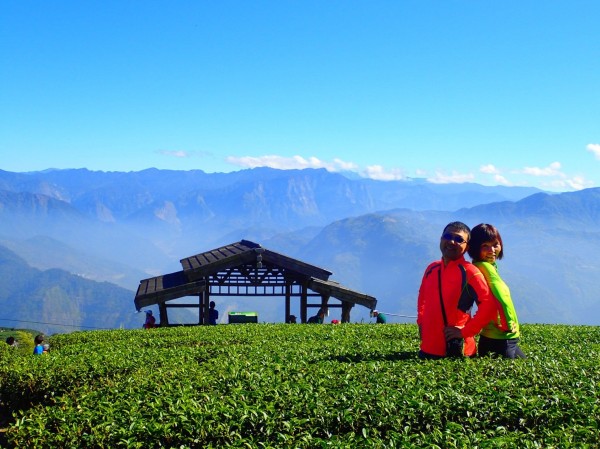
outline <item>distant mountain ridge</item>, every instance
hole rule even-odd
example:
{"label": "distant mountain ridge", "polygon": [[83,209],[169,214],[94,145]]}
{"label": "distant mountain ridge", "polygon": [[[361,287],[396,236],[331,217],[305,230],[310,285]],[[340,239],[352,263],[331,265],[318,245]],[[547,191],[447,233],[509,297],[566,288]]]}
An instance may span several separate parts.
{"label": "distant mountain ridge", "polygon": [[84,169],[48,170],[40,172],[18,173],[0,171],[0,190],[41,194],[67,203],[90,216],[97,216],[99,203],[109,209],[115,218],[123,219],[148,207],[154,208],[166,201],[176,204],[192,205],[201,197],[206,204],[220,211],[229,206],[258,209],[255,215],[265,212],[274,217],[274,212],[265,207],[265,201],[279,207],[284,200],[288,215],[296,210],[299,216],[321,215],[327,222],[350,214],[403,207],[418,210],[450,210],[495,201],[509,200],[514,201],[541,191],[532,188],[494,186],[490,187],[473,184],[436,184],[416,179],[396,181],[377,181],[369,179],[350,179],[323,169],[283,170],[256,168],[237,172],[208,174],[200,170],[180,171],[149,169],[137,172],[97,172]]}
{"label": "distant mountain ridge", "polygon": [[[89,279],[117,283],[131,293],[125,308],[133,307],[133,297],[139,279],[179,270],[181,258],[244,239],[252,240],[268,248],[334,271],[333,280],[377,297],[379,310],[406,315],[414,314],[416,295],[422,272],[428,262],[439,257],[439,235],[445,223],[458,219],[472,226],[484,221],[495,224],[502,231],[507,255],[499,266],[509,282],[523,322],[600,323],[600,308],[595,280],[600,278],[600,269],[593,256],[600,248],[600,189],[588,189],[572,193],[550,194],[534,189],[482,186],[474,184],[433,184],[420,180],[392,182],[353,180],[322,170],[291,170],[253,169],[232,173],[208,174],[199,170],[180,172],[150,169],[139,172],[93,172],[83,169],[20,173],[0,172],[0,242],[24,259],[31,266],[45,271],[56,267]],[[259,306],[261,320],[274,321],[282,318],[278,307]],[[369,320],[368,311],[358,308],[352,312],[353,320]],[[19,295],[19,301],[31,301]]]}
{"label": "distant mountain ridge", "polygon": [[575,229],[580,229],[581,224],[586,224],[595,227],[600,223],[600,188],[592,188],[574,192],[569,192],[558,195],[551,195],[544,193],[535,194],[513,203],[507,203],[499,207],[494,204],[484,204],[470,208],[469,215],[479,215],[483,214],[497,220],[505,220],[506,216],[518,217],[522,220],[527,219],[535,219],[540,220],[540,225],[547,226],[565,226]]}
{"label": "distant mountain ridge", "polygon": [[[104,258],[110,257],[111,247],[118,242],[133,253],[124,260],[131,265],[142,259],[145,265],[137,268],[152,274],[165,268],[164,258],[174,259],[180,255],[228,243],[229,236],[250,233],[260,236],[291,232],[308,227],[324,226],[336,220],[378,211],[397,208],[450,210],[496,200],[511,200],[520,199],[539,190],[523,188],[487,187],[474,184],[454,185],[433,184],[418,180],[388,182],[368,180],[351,180],[341,175],[322,170],[278,170],[262,168],[229,173],[207,174],[200,170],[176,171],[150,169],[137,172],[97,172],[81,169],[18,173],[0,171],[0,237],[27,239],[44,234],[75,248],[86,245],[97,255]],[[110,244],[105,244],[98,235],[106,236]]]}

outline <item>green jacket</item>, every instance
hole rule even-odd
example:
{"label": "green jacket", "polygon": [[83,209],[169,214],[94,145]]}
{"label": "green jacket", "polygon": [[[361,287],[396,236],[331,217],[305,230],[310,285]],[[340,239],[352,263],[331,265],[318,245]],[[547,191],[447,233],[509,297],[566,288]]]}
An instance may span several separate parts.
{"label": "green jacket", "polygon": [[483,328],[481,335],[494,339],[511,339],[520,337],[519,323],[514,305],[511,296],[509,288],[501,278],[498,273],[497,265],[486,262],[476,262],[473,264],[477,266],[484,276],[489,286],[492,293],[497,300],[498,304],[498,310],[496,318]]}

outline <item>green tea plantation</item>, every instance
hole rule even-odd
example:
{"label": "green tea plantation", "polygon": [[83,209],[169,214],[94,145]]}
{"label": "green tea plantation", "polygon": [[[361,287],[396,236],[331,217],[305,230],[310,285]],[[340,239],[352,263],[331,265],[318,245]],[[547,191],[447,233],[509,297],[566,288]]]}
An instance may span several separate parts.
{"label": "green tea plantation", "polygon": [[331,325],[242,324],[235,325],[82,332],[51,336],[49,354],[35,356],[0,344],[0,446],[8,448],[354,448],[531,448],[600,447],[600,327],[537,325],[522,325],[522,348],[528,356],[526,360],[474,359],[423,361],[417,358],[418,341],[416,324],[353,324]]}

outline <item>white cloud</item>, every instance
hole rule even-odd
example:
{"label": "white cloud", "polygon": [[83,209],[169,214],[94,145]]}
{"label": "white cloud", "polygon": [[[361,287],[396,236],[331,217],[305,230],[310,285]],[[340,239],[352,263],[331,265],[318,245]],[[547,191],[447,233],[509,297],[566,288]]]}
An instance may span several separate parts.
{"label": "white cloud", "polygon": [[324,168],[331,172],[347,171],[356,173],[363,177],[379,180],[398,180],[404,178],[402,171],[399,169],[386,169],[379,165],[368,166],[362,170],[356,163],[343,160],[339,158],[335,158],[331,161],[324,161],[315,157],[305,158],[301,156],[286,157],[275,155],[265,155],[257,157],[248,156],[244,157],[236,157],[232,156],[225,158],[229,163],[246,168],[267,167],[285,170],[293,169],[320,168]]}
{"label": "white cloud", "polygon": [[542,185],[541,188],[548,188],[556,190],[581,190],[587,188],[593,187],[594,183],[580,176],[575,176],[571,178],[565,177],[561,179],[556,179]]}
{"label": "white cloud", "polygon": [[594,183],[583,178],[583,177],[579,176],[575,176],[570,179],[567,179],[566,182],[572,189],[577,190],[581,190],[587,188],[593,187]]}
{"label": "white cloud", "polygon": [[211,153],[206,151],[197,151],[175,150],[157,150],[156,153],[166,156],[181,159],[196,157],[204,157],[211,156]]}
{"label": "white cloud", "polygon": [[508,179],[503,176],[499,174],[496,174],[494,177],[495,180],[498,184],[506,186],[513,186],[513,185]]}
{"label": "white cloud", "polygon": [[267,167],[285,170],[291,169],[320,168],[324,168],[331,172],[341,172],[339,171],[353,172],[362,177],[378,180],[400,180],[405,178],[401,169],[387,169],[380,165],[372,165],[362,169],[355,163],[336,158],[331,161],[324,161],[315,157],[305,158],[301,156],[286,157],[275,155],[265,155],[257,157],[248,156],[244,157],[238,157],[230,156],[226,158],[229,163],[246,168]]}
{"label": "white cloud", "polygon": [[158,153],[163,155],[168,156],[179,158],[187,158],[191,156],[189,152],[181,150],[159,150]]}
{"label": "white cloud", "polygon": [[569,176],[562,171],[562,165],[558,162],[554,162],[545,167],[526,167],[523,169],[514,171],[511,173],[536,177],[544,180],[536,180],[534,183],[526,182],[513,183],[512,185],[534,185],[542,189],[562,191],[571,190],[578,190],[593,187],[595,182],[590,181],[579,175]]}
{"label": "white cloud", "polygon": [[500,172],[495,166],[491,164],[488,164],[480,167],[480,172],[487,174],[499,174]]}
{"label": "white cloud", "polygon": [[558,162],[552,162],[549,166],[540,168],[541,167],[525,167],[521,172],[528,175],[537,176],[555,176],[562,177],[566,176],[560,171],[562,165]]}
{"label": "white cloud", "polygon": [[440,172],[436,172],[434,176],[427,178],[428,181],[434,183],[441,184],[456,183],[473,182],[476,177],[472,174],[463,174],[453,171],[450,175]]}
{"label": "white cloud", "polygon": [[275,155],[266,155],[256,157],[250,156],[240,157],[230,156],[226,158],[227,162],[239,166],[247,168],[266,167],[285,170],[291,169],[324,168],[330,171],[335,172],[343,170],[357,170],[357,165],[351,162],[347,162],[337,158],[331,162],[323,161],[315,157],[305,158],[301,156],[286,157]]}
{"label": "white cloud", "polygon": [[[417,176],[425,178],[430,182],[439,184],[473,182],[480,182],[482,177],[488,177],[488,182],[494,185],[513,186],[536,186],[542,189],[557,190],[579,190],[586,188],[593,187],[594,183],[585,179],[581,176],[567,176],[562,170],[561,162],[553,162],[544,167],[527,167],[516,170],[507,170],[511,175],[506,175],[497,166],[490,164],[480,166],[478,177],[473,173],[467,173],[436,171],[433,176],[421,169],[415,171]],[[275,155],[264,155],[262,156],[250,156],[240,157],[230,156],[226,158],[227,162],[234,165],[246,168],[267,167],[284,170],[314,168],[312,169],[324,168],[331,172],[352,172],[362,177],[382,181],[390,181],[406,179],[408,175],[400,168],[387,168],[381,165],[370,165],[363,168],[354,163],[337,158],[327,161],[314,157],[306,158],[298,155],[290,157]],[[600,150],[600,144],[592,149],[588,146],[589,151]]]}
{"label": "white cloud", "polygon": [[404,179],[404,175],[400,169],[395,169],[387,170],[380,165],[373,165],[371,166],[367,166],[363,173],[363,177],[378,180],[386,181],[399,180]]}
{"label": "white cloud", "polygon": [[336,166],[340,167],[341,170],[350,171],[357,171],[358,169],[358,165],[352,162],[347,162],[342,160],[338,158],[334,158],[333,162]]}
{"label": "white cloud", "polygon": [[501,174],[501,171],[497,167],[492,164],[488,164],[480,167],[480,172],[489,175],[493,175],[492,177],[496,183],[502,185],[507,186],[511,186],[514,184],[508,180],[505,176]]}
{"label": "white cloud", "polygon": [[591,152],[595,155],[596,159],[600,159],[600,144],[588,144],[586,148],[587,148],[587,150]]}

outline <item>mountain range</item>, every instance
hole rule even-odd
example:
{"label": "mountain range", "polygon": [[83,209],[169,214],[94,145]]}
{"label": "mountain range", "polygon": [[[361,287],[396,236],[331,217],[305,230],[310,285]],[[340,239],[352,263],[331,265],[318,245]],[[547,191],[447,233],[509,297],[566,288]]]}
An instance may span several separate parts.
{"label": "mountain range", "polygon": [[[471,226],[485,221],[499,227],[505,244],[505,258],[499,263],[502,274],[509,284],[522,322],[598,324],[600,303],[596,293],[600,267],[591,257],[600,247],[600,188],[553,195],[533,188],[430,183],[424,180],[380,181],[353,179],[323,170],[278,170],[263,168],[229,173],[208,174],[199,170],[175,171],[150,169],[138,172],[97,172],[81,169],[18,173],[0,171],[0,261],[14,279],[27,278],[30,284],[45,279],[38,292],[51,290],[47,279],[61,279],[65,284],[86,282],[85,296],[73,297],[72,323],[100,327],[139,326],[132,301],[140,279],[180,270],[179,259],[247,238],[270,249],[333,271],[332,280],[378,298],[378,308],[400,323],[411,319],[396,315],[414,316],[417,291],[424,267],[439,256],[439,236],[445,223],[459,219]],[[49,300],[44,295],[27,295],[24,288],[0,291],[2,308],[22,315],[24,310],[41,310]],[[282,321],[282,302],[255,303],[229,298],[221,303],[221,315],[241,307],[257,309],[261,321]],[[110,304],[111,320],[93,324],[102,294],[116,299]],[[369,321],[368,310],[358,307],[351,313],[353,321]],[[56,317],[45,316],[36,321],[55,322]],[[46,331],[65,332],[60,328],[49,326]],[[101,289],[115,288],[110,294]]]}

